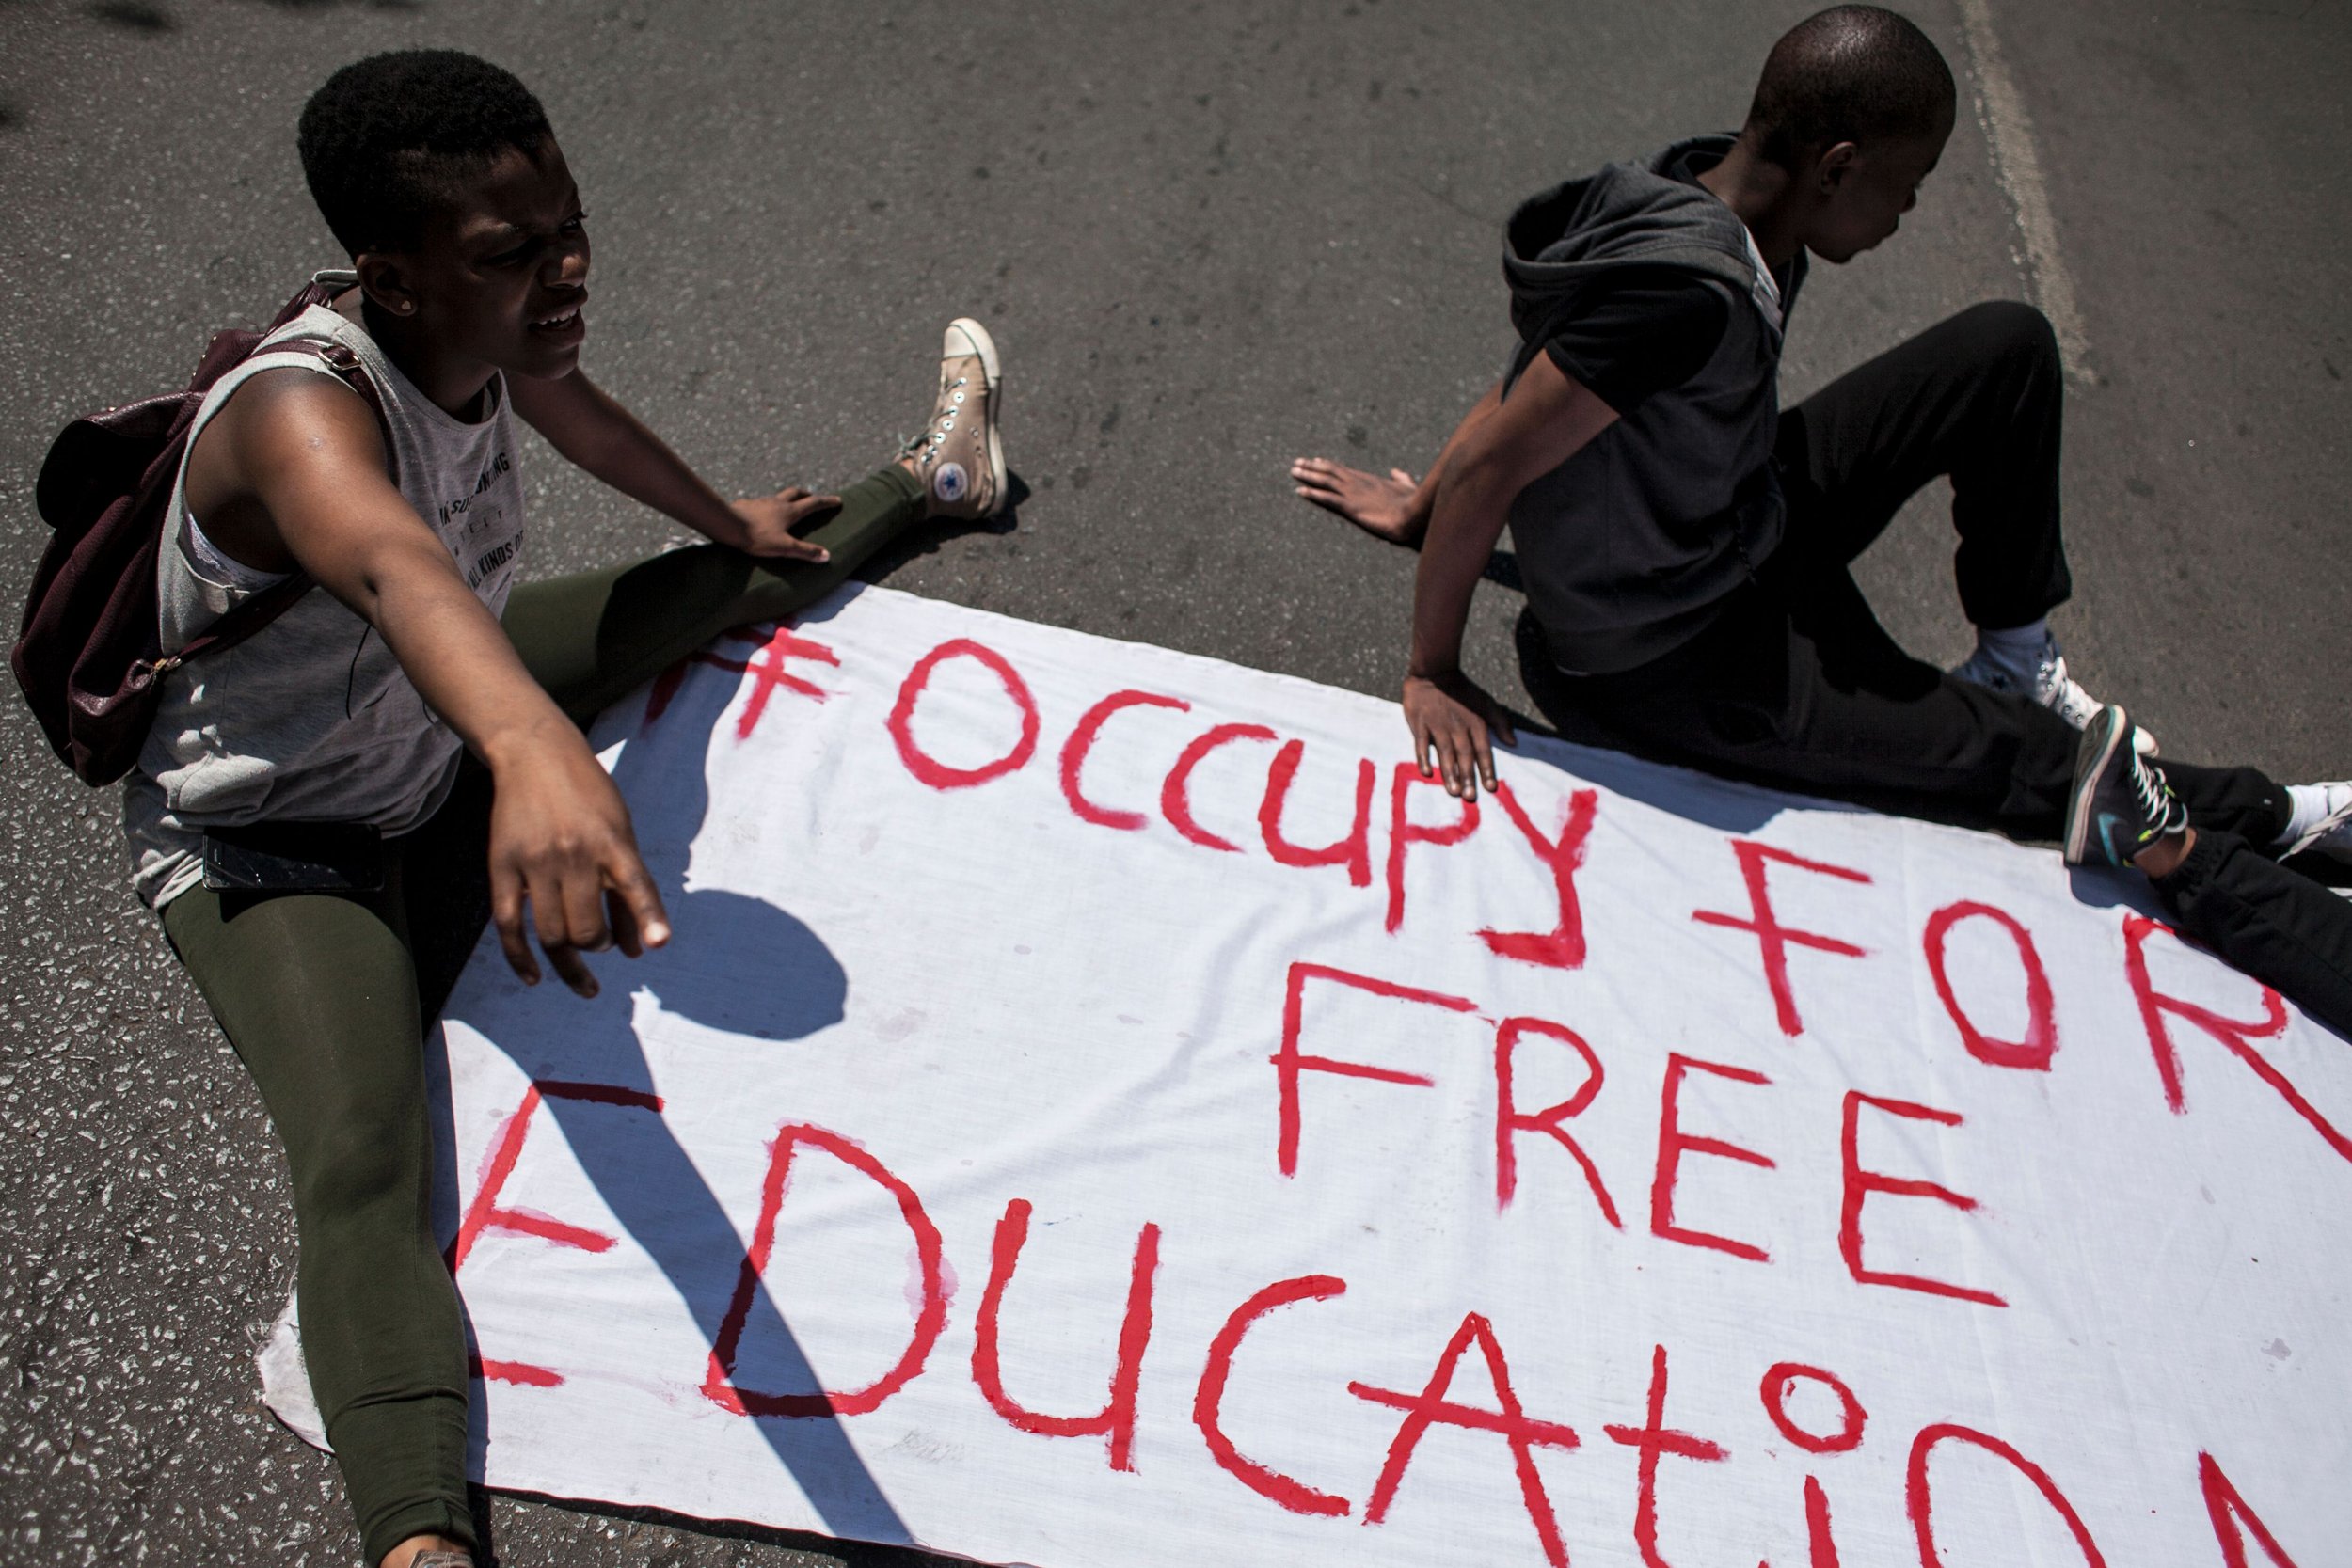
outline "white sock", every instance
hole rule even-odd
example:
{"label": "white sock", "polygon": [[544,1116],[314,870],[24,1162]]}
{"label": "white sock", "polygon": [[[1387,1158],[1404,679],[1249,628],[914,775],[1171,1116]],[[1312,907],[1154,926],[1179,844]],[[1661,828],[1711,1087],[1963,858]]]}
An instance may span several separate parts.
{"label": "white sock", "polygon": [[2044,648],[2055,644],[2045,617],[2020,626],[2003,629],[1978,628],[1978,652],[2016,678],[2021,684],[2030,686],[2036,675]]}
{"label": "white sock", "polygon": [[2292,844],[2311,832],[2352,795],[2352,784],[2337,782],[2317,784],[2286,785],[2291,806],[2290,821],[2277,843],[2280,845]]}

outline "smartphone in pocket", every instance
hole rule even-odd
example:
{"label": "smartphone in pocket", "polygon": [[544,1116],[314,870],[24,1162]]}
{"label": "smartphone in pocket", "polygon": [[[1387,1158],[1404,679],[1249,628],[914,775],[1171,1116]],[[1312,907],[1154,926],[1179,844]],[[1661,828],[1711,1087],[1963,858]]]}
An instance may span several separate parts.
{"label": "smartphone in pocket", "polygon": [[366,894],[380,891],[385,883],[385,857],[380,832],[369,824],[326,822],[264,822],[243,827],[213,829],[207,832],[203,859],[203,885],[217,892],[260,893],[335,892]]}

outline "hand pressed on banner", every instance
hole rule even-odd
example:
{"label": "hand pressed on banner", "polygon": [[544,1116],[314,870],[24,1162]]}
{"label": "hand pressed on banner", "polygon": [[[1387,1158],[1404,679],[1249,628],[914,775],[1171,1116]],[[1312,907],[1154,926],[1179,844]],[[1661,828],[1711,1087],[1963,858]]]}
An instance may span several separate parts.
{"label": "hand pressed on banner", "polygon": [[1482,784],[1491,793],[1497,782],[1490,735],[1507,747],[1518,744],[1509,713],[1486,692],[1456,669],[1431,675],[1408,675],[1404,683],[1402,707],[1413,741],[1413,758],[1425,778],[1435,769],[1451,795],[1473,800]]}

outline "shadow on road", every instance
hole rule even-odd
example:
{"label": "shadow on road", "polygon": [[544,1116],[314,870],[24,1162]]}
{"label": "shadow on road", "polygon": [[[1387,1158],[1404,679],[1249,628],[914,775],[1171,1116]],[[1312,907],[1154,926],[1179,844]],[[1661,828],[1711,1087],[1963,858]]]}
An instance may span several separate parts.
{"label": "shadow on road", "polygon": [[[564,1030],[560,1043],[516,1063],[537,1084],[595,1085],[649,1099],[659,1094],[634,1022],[645,1006],[714,1030],[781,1045],[809,1037],[841,1020],[850,980],[821,939],[787,911],[761,899],[689,883],[691,847],[707,812],[707,786],[700,768],[672,768],[658,788],[643,788],[644,749],[624,747],[613,775],[631,800],[639,844],[675,927],[672,945],[634,962],[598,961],[605,989],[593,1000],[554,997]],[[732,1218],[659,1111],[546,1089],[540,1101],[606,1206],[667,1279],[707,1346],[728,1349],[729,1385],[769,1395],[814,1395],[823,1387],[780,1308],[756,1275],[744,1302],[745,1243]],[[747,1416],[832,1532],[852,1540],[904,1544],[913,1539],[835,1416]],[[735,693],[726,682],[684,685],[660,721],[701,735],[716,725]],[[457,1191],[447,1102],[436,1108],[444,1195]],[[477,1402],[473,1440],[478,1462],[486,1435]]]}

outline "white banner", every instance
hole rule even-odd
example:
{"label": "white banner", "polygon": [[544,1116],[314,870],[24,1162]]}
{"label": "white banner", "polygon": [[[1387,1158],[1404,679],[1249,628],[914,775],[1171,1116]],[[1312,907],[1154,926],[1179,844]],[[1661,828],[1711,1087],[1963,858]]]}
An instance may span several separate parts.
{"label": "white banner", "polygon": [[[1987,836],[1820,805],[1537,739],[1502,757],[1503,789],[1469,809],[1411,771],[1393,705],[1297,681],[869,589],[719,644],[606,716],[597,733],[676,924],[673,946],[641,962],[600,958],[601,999],[517,985],[487,940],[447,1011],[446,1235],[478,1349],[486,1483],[1058,1567],[1443,1563],[2176,1568],[2343,1562],[2352,1533],[2352,1051],[2146,916],[2143,889]],[[272,1358],[272,1402],[299,1418],[299,1372]]]}

